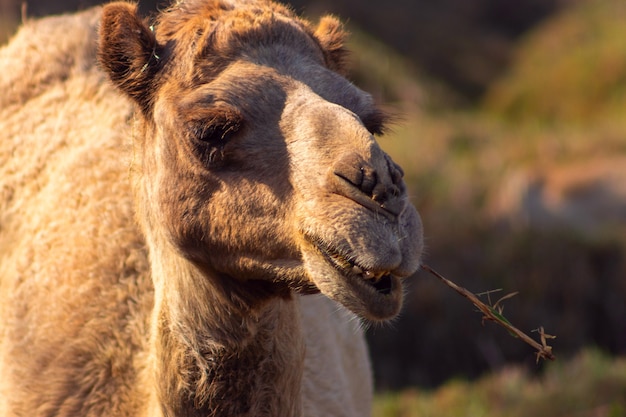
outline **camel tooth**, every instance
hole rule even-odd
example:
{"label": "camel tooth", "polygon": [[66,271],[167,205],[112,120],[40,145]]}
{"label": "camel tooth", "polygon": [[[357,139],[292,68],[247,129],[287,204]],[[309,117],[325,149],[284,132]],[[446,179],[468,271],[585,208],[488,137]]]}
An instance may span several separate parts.
{"label": "camel tooth", "polygon": [[387,273],[386,272],[382,272],[374,273],[370,271],[367,271],[366,275],[365,273],[365,278],[369,280],[372,280],[374,283],[378,283]]}
{"label": "camel tooth", "polygon": [[[360,272],[365,280],[373,280],[375,284],[376,283],[386,275],[389,273],[383,271],[375,273],[370,270],[361,270],[363,269],[356,267],[351,270],[356,273]],[[358,268],[358,272],[356,272]]]}
{"label": "camel tooth", "polygon": [[357,265],[353,265],[352,270],[351,270],[353,274],[358,275],[359,275],[363,274],[363,270],[358,266]]}

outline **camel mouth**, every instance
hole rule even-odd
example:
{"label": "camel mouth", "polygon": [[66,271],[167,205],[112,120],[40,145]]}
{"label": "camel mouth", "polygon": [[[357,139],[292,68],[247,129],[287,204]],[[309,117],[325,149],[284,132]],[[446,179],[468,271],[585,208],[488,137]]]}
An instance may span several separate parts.
{"label": "camel mouth", "polygon": [[[401,277],[388,270],[368,268],[358,263],[354,256],[349,255],[344,251],[329,244],[321,239],[309,235],[305,238],[313,247],[318,259],[327,267],[325,276],[317,285],[323,293],[327,293],[331,298],[335,299],[361,317],[377,321],[391,318],[397,314],[402,298],[402,290]],[[338,282],[353,295],[349,297],[344,291],[340,297],[334,290],[325,291],[324,283],[333,282],[336,286],[338,277],[343,278]],[[338,275],[332,274],[333,269]]]}
{"label": "camel mouth", "polygon": [[349,257],[342,254],[337,250],[321,242],[317,242],[316,247],[318,251],[332,267],[345,277],[358,280],[363,283],[372,287],[378,293],[382,295],[389,295],[393,289],[393,273],[386,271],[373,271],[359,265]]}

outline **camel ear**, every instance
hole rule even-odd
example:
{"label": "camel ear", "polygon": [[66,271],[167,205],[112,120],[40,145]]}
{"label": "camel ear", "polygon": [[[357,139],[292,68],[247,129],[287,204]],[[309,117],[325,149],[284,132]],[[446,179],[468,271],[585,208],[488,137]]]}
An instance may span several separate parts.
{"label": "camel ear", "polygon": [[101,65],[115,85],[134,100],[145,110],[150,108],[155,86],[153,81],[160,65],[160,49],[153,32],[141,19],[138,14],[136,5],[123,2],[117,2],[106,5],[103,9],[99,34],[98,58]]}
{"label": "camel ear", "polygon": [[326,60],[330,68],[340,73],[345,73],[347,65],[346,64],[348,52],[344,45],[348,35],[340,21],[336,18],[332,16],[323,16],[315,32],[315,35],[323,49],[326,56]]}

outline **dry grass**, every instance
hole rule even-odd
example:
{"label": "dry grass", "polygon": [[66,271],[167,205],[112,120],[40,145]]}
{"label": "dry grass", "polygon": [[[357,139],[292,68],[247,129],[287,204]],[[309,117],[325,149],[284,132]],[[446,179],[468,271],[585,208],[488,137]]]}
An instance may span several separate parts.
{"label": "dry grass", "polygon": [[[479,299],[477,295],[458,285],[443,276],[426,264],[422,264],[422,268],[436,277],[449,287],[467,299],[483,314],[482,321],[492,321],[505,328],[513,337],[518,338],[533,347],[536,351],[537,363],[541,359],[547,359],[552,360],[556,359],[551,346],[547,345],[547,339],[554,339],[556,336],[545,333],[544,328],[540,327],[536,330],[539,335],[541,343],[539,343],[513,325],[503,314],[504,307],[503,302],[518,294],[516,292],[507,294],[499,299],[494,303],[486,304]],[[489,295],[495,291],[489,291],[486,295]]]}

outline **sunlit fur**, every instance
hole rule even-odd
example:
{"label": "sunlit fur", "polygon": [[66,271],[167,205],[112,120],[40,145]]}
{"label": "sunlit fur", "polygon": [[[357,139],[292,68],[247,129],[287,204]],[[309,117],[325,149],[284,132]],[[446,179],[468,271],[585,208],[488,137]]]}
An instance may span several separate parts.
{"label": "sunlit fur", "polygon": [[[420,217],[408,201],[401,170],[378,146],[373,135],[382,131],[385,117],[368,95],[345,80],[344,32],[335,17],[324,17],[316,27],[294,15],[288,8],[265,1],[196,0],[178,2],[158,16],[153,26],[139,18],[134,4],[119,2],[78,14],[27,23],[10,43],[0,50],[0,275],[0,416],[29,416],[368,416],[373,382],[359,320],[382,321],[396,316],[402,304],[402,280],[417,269],[422,248]],[[365,273],[391,277],[383,290],[365,282]]]}

